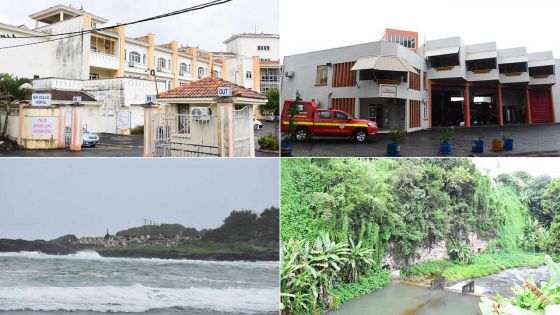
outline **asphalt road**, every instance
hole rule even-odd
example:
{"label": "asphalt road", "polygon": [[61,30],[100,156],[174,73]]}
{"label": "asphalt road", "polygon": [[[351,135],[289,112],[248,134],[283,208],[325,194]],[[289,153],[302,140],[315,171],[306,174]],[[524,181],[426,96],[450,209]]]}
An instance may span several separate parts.
{"label": "asphalt road", "polygon": [[[491,126],[464,128],[458,128],[451,141],[453,148],[452,155],[443,155],[439,153],[439,140],[441,132],[436,129],[424,130],[407,134],[401,141],[401,155],[408,157],[438,157],[451,156],[460,157],[475,156],[471,152],[471,140],[480,135],[484,137],[485,143],[484,153],[476,156],[560,156],[560,124],[536,124],[532,125]],[[295,142],[293,147],[292,156],[297,157],[313,156],[318,157],[381,157],[386,156],[386,146],[390,139],[390,134],[379,134],[369,139],[366,143],[359,144],[350,139],[338,138],[317,137],[307,142]],[[502,135],[511,135],[514,140],[514,150],[510,152],[491,152],[491,141],[494,137],[498,137]]]}
{"label": "asphalt road", "polygon": [[[72,152],[67,149],[49,150],[29,150],[21,149],[9,151],[0,151],[0,157],[143,157],[143,135],[137,135],[123,136],[111,134],[99,134],[101,144],[93,148],[85,147],[79,152]],[[255,132],[255,145],[258,150],[258,140],[261,136],[275,132],[276,123],[262,121],[263,128]],[[278,153],[261,152],[256,150],[256,157],[279,157]]]}

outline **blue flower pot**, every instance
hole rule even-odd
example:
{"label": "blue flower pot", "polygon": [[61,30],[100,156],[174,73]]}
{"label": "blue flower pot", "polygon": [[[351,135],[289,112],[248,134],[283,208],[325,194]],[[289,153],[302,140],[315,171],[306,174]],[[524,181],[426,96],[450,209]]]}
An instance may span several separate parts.
{"label": "blue flower pot", "polygon": [[281,156],[291,156],[292,148],[292,144],[290,143],[286,143],[282,142],[281,145]]}
{"label": "blue flower pot", "polygon": [[387,144],[387,154],[390,156],[400,156],[400,143],[396,143],[391,142]]}
{"label": "blue flower pot", "polygon": [[483,153],[484,149],[484,141],[482,140],[473,140],[471,141],[472,151],[474,153]]}
{"label": "blue flower pot", "polygon": [[503,150],[506,151],[512,151],[513,149],[513,139],[504,139],[504,143]]}
{"label": "blue flower pot", "polygon": [[443,154],[451,154],[452,150],[452,144],[448,142],[440,142],[440,153]]}

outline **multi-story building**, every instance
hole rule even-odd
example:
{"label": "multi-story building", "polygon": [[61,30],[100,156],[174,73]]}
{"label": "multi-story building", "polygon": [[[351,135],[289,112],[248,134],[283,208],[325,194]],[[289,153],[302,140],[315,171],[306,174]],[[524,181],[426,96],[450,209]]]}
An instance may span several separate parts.
{"label": "multi-story building", "polygon": [[[15,26],[0,24],[0,47],[23,45],[40,42],[40,44],[29,46],[23,46],[0,50],[0,73],[6,73],[21,77],[34,78],[34,88],[49,89],[84,90],[95,96],[102,104],[98,110],[84,115],[84,123],[95,132],[116,132],[116,114],[120,111],[131,111],[131,127],[143,124],[143,112],[138,105],[144,103],[146,95],[153,95],[208,76],[222,77],[227,71],[226,59],[195,47],[184,47],[175,41],[163,44],[157,44],[155,34],[150,34],[134,38],[126,36],[124,26],[118,26],[103,30],[95,30],[107,26],[108,20],[83,10],[63,5],[57,5],[30,15],[36,24],[34,29],[30,29],[23,25]],[[69,35],[55,36],[62,33]]]}
{"label": "multi-story building", "polygon": [[[280,66],[279,39],[279,35],[275,34],[254,33],[243,33],[234,35],[224,41],[227,52],[214,53],[226,59],[228,67],[226,77],[232,82],[247,88],[264,94],[270,89],[274,88],[279,89],[281,73]],[[255,117],[260,118],[261,114],[257,107],[255,107]]]}
{"label": "multi-story building", "polygon": [[560,122],[560,116],[556,115],[560,110],[560,87],[555,71],[560,61],[553,58],[552,52],[527,53],[524,47],[497,50],[496,42],[469,45],[465,45],[460,37],[430,40],[419,46],[418,33],[391,29],[387,29],[380,41],[284,57],[281,97],[282,101],[293,98],[298,90],[304,99],[315,99],[320,107],[340,109],[360,118],[376,120],[382,130],[399,127],[410,132],[434,126],[469,126],[473,125]]}

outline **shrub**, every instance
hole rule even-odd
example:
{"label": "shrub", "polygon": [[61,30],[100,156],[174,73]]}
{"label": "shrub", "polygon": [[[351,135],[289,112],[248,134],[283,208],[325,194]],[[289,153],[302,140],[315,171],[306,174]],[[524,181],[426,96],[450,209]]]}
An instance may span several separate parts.
{"label": "shrub", "polygon": [[460,241],[456,239],[452,239],[448,245],[448,254],[451,260],[465,264],[472,264],[474,256],[471,249],[469,245]]}
{"label": "shrub", "polygon": [[142,125],[140,125],[130,129],[130,133],[133,135],[143,135],[144,133],[144,126]]}
{"label": "shrub", "polygon": [[278,137],[276,137],[272,134],[268,135],[265,135],[261,137],[258,141],[261,148],[262,149],[277,151],[278,151],[279,147],[279,142]]}

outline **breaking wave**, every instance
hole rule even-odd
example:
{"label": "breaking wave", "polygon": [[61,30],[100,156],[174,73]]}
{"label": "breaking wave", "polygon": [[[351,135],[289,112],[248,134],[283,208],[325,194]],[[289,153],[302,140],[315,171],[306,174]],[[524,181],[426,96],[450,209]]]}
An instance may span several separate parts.
{"label": "breaking wave", "polygon": [[0,253],[0,257],[8,257],[34,259],[63,259],[86,260],[112,261],[117,262],[135,262],[161,264],[198,264],[204,265],[213,264],[220,265],[243,268],[257,268],[276,269],[279,267],[279,263],[274,261],[259,261],[255,262],[245,261],[211,261],[201,260],[179,259],[140,258],[122,258],[104,257],[93,251],[81,251],[74,254],[64,255],[50,255],[39,252],[14,252]]}
{"label": "breaking wave", "polygon": [[279,311],[279,291],[274,288],[224,288],[220,289],[210,288],[154,288],[136,284],[129,286],[65,287],[18,287],[0,288],[0,311],[30,310],[35,311],[84,311],[107,312],[146,312],[153,309],[162,309],[169,308],[211,310],[219,312],[234,312],[248,314]]}

